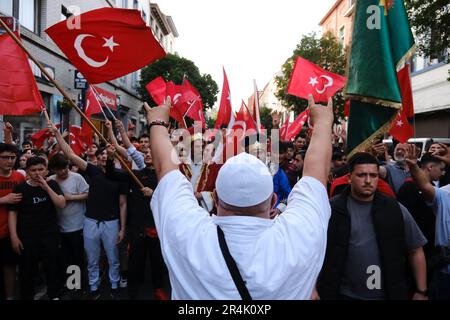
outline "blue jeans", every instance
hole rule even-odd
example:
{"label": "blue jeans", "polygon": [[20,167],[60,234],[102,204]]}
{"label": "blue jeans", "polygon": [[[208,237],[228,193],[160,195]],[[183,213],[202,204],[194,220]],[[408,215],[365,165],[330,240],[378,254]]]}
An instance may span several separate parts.
{"label": "blue jeans", "polygon": [[83,234],[84,236],[84,246],[87,257],[88,267],[87,265],[90,290],[94,291],[98,289],[100,283],[99,272],[99,267],[100,249],[102,243],[108,260],[109,268],[109,277],[112,289],[117,289],[120,278],[120,266],[118,249],[116,243],[118,238],[119,226],[119,220],[105,221],[99,221],[87,218],[85,218]]}

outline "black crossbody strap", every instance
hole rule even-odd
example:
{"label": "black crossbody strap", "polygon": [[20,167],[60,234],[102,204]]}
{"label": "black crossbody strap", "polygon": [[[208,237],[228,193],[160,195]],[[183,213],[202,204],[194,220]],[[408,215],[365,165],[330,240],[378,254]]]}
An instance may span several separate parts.
{"label": "black crossbody strap", "polygon": [[231,255],[228,248],[222,229],[217,225],[218,236],[220,248],[221,250],[233,280],[238,290],[242,300],[253,300],[245,284],[239,271],[235,261]]}

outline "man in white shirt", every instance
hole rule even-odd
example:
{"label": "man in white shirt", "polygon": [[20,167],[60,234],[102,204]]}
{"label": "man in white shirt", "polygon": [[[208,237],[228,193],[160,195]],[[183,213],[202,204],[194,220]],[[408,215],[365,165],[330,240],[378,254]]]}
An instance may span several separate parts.
{"label": "man in white shirt", "polygon": [[[327,107],[316,105],[310,96],[310,113],[315,126],[311,143],[305,158],[303,177],[292,190],[285,212],[277,220],[270,220],[270,211],[276,202],[276,197],[273,193],[272,177],[264,164],[255,157],[244,153],[230,159],[222,167],[217,178],[214,196],[217,207],[217,217],[212,217],[200,207],[192,191],[192,186],[178,169],[178,159],[169,138],[168,127],[170,101],[166,104],[148,111],[148,123],[150,127],[150,140],[154,164],[160,182],[152,197],[151,205],[165,261],[168,267],[172,288],[172,299],[309,299],[323,262],[326,245],[326,234],[330,211],[326,187],[331,160],[331,128],[333,121],[332,103],[330,99]],[[236,272],[232,274],[223,255],[225,243],[243,281],[237,280]],[[221,230],[225,236],[224,243],[219,241]]]}

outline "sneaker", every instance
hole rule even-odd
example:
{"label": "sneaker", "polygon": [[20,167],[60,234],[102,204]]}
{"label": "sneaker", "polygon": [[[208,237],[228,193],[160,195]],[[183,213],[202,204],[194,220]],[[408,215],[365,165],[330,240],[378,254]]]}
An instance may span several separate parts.
{"label": "sneaker", "polygon": [[153,295],[155,300],[162,300],[166,301],[171,299],[167,295],[162,288],[158,288],[153,291]]}
{"label": "sneaker", "polygon": [[56,297],[56,298],[51,299],[53,300],[60,300],[60,298]]}
{"label": "sneaker", "polygon": [[98,290],[93,290],[95,291],[90,291],[89,296],[89,300],[98,300],[100,298],[100,294]]}
{"label": "sneaker", "polygon": [[122,288],[127,288],[127,278],[121,278],[119,283],[119,287]]}

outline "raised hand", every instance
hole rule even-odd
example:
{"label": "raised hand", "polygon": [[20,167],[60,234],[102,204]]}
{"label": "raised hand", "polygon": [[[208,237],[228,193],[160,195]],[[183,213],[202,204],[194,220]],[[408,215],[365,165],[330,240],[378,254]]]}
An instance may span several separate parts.
{"label": "raised hand", "polygon": [[7,122],[5,122],[5,126],[4,131],[7,132],[12,132],[13,130],[13,125],[12,127],[11,123]]}
{"label": "raised hand", "polygon": [[417,149],[416,145],[412,144],[406,144],[406,162],[409,167],[413,167],[417,165]]}
{"label": "raised hand", "polygon": [[448,166],[450,165],[450,147],[447,146],[447,145],[440,143],[439,145],[445,149],[445,151],[443,152],[439,152],[437,151],[432,154],[434,157],[442,161]]}
{"label": "raised hand", "polygon": [[332,126],[334,118],[333,107],[333,103],[331,98],[329,98],[327,106],[319,105],[321,104],[316,104],[312,95],[309,95],[308,102],[309,103],[308,107],[310,110],[311,125],[319,124],[319,123],[328,125]]}
{"label": "raised hand", "polygon": [[105,126],[108,130],[112,130],[112,125],[111,121],[107,120],[106,120],[104,124],[105,124]]}
{"label": "raised hand", "polygon": [[118,120],[115,121],[115,126],[118,130],[122,132],[123,131],[125,131],[122,121]]}
{"label": "raised hand", "polygon": [[149,124],[154,121],[160,120],[164,121],[168,123],[169,121],[169,116],[171,105],[171,98],[169,97],[168,96],[164,102],[164,104],[152,109],[147,105],[145,103],[145,108],[147,112],[147,118],[148,124]]}

